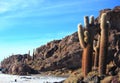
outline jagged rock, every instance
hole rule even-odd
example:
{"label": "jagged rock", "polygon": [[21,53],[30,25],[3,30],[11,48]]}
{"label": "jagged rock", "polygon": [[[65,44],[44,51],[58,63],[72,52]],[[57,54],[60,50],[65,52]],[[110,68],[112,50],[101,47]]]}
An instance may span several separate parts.
{"label": "jagged rock", "polygon": [[32,69],[27,65],[25,64],[17,63],[19,64],[14,64],[11,68],[11,72],[12,74],[21,75],[25,75],[30,74]]}
{"label": "jagged rock", "polygon": [[58,48],[57,44],[56,46],[55,44],[50,50],[49,49],[47,53],[46,51],[45,57],[47,58],[51,57]]}
{"label": "jagged rock", "polygon": [[108,71],[109,75],[113,76],[117,74],[116,70],[117,68],[117,66],[115,66],[111,67]]}
{"label": "jagged rock", "polygon": [[115,65],[120,68],[120,51],[119,51],[115,53],[114,60]]}
{"label": "jagged rock", "polygon": [[114,76],[112,79],[111,83],[120,83],[119,76]]}
{"label": "jagged rock", "polygon": [[37,61],[39,62],[41,67],[39,67],[39,70],[42,71],[47,71],[59,69],[63,68],[70,69],[76,69],[80,67],[81,67],[81,57],[82,49],[80,50],[79,40],[78,39],[77,32],[75,32],[75,33],[66,37],[61,40],[55,40],[49,43],[48,44],[41,47],[36,50],[38,54],[37,57],[39,57],[41,61]]}
{"label": "jagged rock", "polygon": [[26,60],[29,61],[28,59],[30,59],[30,56],[27,54],[21,55],[17,54],[19,55],[13,55],[7,58],[3,61],[1,63],[2,65],[0,66],[4,69],[6,69],[2,72],[5,73],[14,74],[21,75],[34,74],[39,72],[35,70],[28,66],[29,65],[25,63],[27,63]]}
{"label": "jagged rock", "polygon": [[84,79],[84,81],[85,83],[89,83],[91,81],[94,83],[100,83],[101,79],[100,77],[96,75],[91,75],[93,76],[89,76]]}

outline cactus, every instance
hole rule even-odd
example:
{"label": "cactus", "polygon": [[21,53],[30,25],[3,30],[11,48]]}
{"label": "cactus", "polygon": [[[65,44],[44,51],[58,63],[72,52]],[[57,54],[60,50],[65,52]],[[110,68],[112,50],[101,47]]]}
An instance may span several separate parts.
{"label": "cactus", "polygon": [[94,19],[93,15],[90,19],[90,23],[89,24],[89,20],[88,16],[85,16],[84,19],[85,27],[84,31],[82,26],[80,23],[78,26],[78,35],[80,43],[80,45],[83,49],[82,60],[82,69],[84,77],[86,77],[88,73],[92,70],[92,57],[93,49],[93,45],[94,31],[93,31],[95,26],[94,25]]}
{"label": "cactus", "polygon": [[30,49],[28,52],[28,55],[30,55]]}
{"label": "cactus", "polygon": [[108,33],[109,29],[107,21],[106,17],[107,19],[107,14],[105,13],[103,13],[101,19],[101,23],[100,21],[101,24],[100,25],[101,31],[100,44],[99,59],[99,75],[102,76],[100,75],[105,75],[106,73],[106,68],[107,62],[106,64],[107,59],[108,47]]}
{"label": "cactus", "polygon": [[33,49],[33,56],[32,60],[36,59],[35,58],[35,49]]}
{"label": "cactus", "polygon": [[96,46],[94,48],[95,53],[94,62],[94,68],[96,69],[98,66],[99,58],[99,54],[100,42],[100,36],[98,34],[98,38]]}
{"label": "cactus", "polygon": [[117,40],[116,49],[118,51],[120,51],[120,39]]}

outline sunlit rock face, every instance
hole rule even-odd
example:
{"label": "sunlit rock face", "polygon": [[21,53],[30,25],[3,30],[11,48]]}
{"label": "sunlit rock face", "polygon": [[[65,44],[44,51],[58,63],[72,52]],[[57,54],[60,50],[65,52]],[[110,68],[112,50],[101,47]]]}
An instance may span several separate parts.
{"label": "sunlit rock face", "polygon": [[[60,69],[64,68],[65,69],[76,69],[80,67],[81,67],[81,60],[82,50],[80,48],[78,37],[77,32],[76,32],[71,35],[67,36],[64,38],[60,40],[55,40],[48,43],[47,44],[40,47],[36,49],[37,52],[35,53],[37,53],[35,57],[35,60],[33,60],[40,64],[39,69],[41,71],[46,71]],[[39,62],[38,60],[39,58]]]}

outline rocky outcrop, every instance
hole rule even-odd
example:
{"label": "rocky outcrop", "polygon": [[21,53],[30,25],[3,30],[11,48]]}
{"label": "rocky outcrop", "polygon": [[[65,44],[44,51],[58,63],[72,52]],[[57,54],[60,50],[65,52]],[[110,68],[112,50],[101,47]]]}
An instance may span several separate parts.
{"label": "rocky outcrop", "polygon": [[9,69],[9,73],[11,74],[20,75],[24,75],[33,74],[34,72],[34,70],[26,64],[20,63],[16,63],[12,65],[11,66]]}
{"label": "rocky outcrop", "polygon": [[31,68],[28,64],[28,63],[31,59],[31,56],[27,54],[22,55],[18,54],[19,55],[13,55],[3,60],[1,63],[2,72],[5,73],[11,74],[22,75],[35,74],[39,72]]}

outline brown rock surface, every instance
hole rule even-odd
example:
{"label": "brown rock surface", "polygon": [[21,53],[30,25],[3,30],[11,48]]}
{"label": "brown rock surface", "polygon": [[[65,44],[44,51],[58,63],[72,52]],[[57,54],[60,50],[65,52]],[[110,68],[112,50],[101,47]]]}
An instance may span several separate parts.
{"label": "brown rock surface", "polygon": [[18,75],[23,75],[32,74],[39,73],[37,71],[33,69],[28,65],[28,61],[32,60],[31,59],[30,55],[26,54],[22,55],[17,54],[19,55],[13,55],[5,59],[1,62],[1,67],[5,69],[4,73],[6,73]]}
{"label": "brown rock surface", "polygon": [[13,64],[10,70],[12,71],[10,73],[18,75],[26,75],[32,72],[30,71],[32,70],[28,65],[20,63],[17,63]]}
{"label": "brown rock surface", "polygon": [[[50,42],[43,46],[36,49],[36,53],[38,53],[34,56],[36,56],[36,59],[34,61],[40,64],[37,66],[41,66],[39,67],[36,66],[37,69],[38,67],[40,71],[46,71],[60,69],[64,68],[67,69],[75,69],[81,67],[81,54],[82,48],[80,51],[80,47],[79,42],[77,35],[77,32],[75,32],[75,33],[62,39],[63,40],[55,40],[51,42]],[[38,60],[39,58],[39,62]]]}

